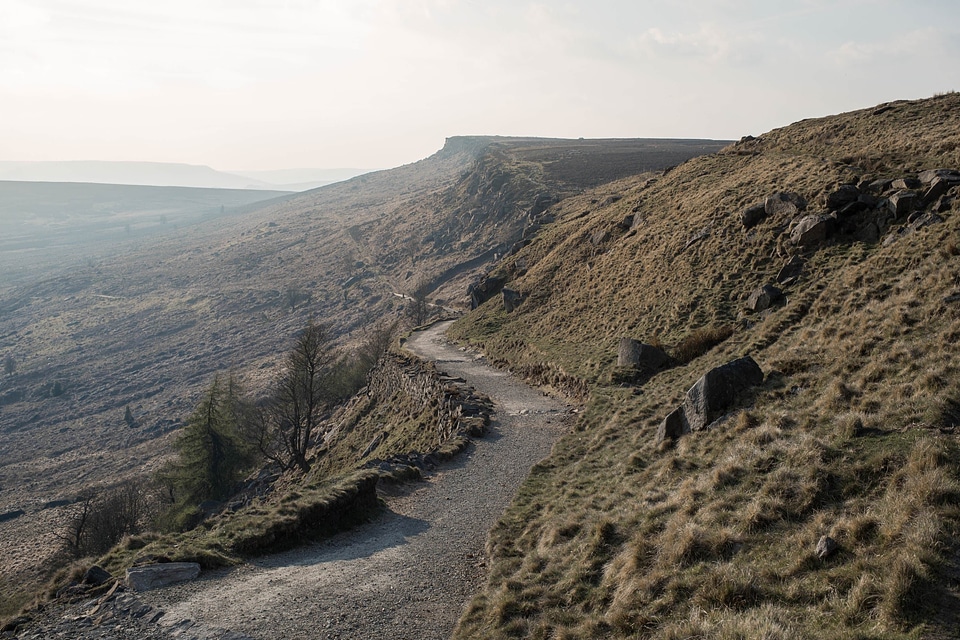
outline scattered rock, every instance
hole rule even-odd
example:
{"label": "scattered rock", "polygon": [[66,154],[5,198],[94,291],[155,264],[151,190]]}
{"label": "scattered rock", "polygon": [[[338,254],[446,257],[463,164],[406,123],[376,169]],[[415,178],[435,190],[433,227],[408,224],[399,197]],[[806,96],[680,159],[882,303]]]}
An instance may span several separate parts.
{"label": "scattered rock", "polygon": [[751,356],[745,356],[709,371],[696,382],[687,393],[683,406],[686,419],[690,426],[691,431],[697,431],[705,428],[733,405],[739,394],[762,383],[765,375]]}
{"label": "scattered rock", "polygon": [[953,184],[946,179],[938,176],[931,182],[929,187],[924,193],[922,199],[923,203],[929,204],[937,200],[946,194],[953,185]]}
{"label": "scattered rock", "polygon": [[826,204],[828,210],[834,211],[839,210],[845,206],[857,201],[860,195],[859,189],[853,185],[844,185],[835,191],[827,195]]}
{"label": "scattered rock", "polygon": [[614,194],[616,195],[611,195],[605,198],[600,204],[601,207],[608,206],[617,202],[621,200],[623,196],[618,194]]}
{"label": "scattered rock", "polygon": [[948,169],[942,168],[922,171],[918,175],[918,179],[920,183],[928,185],[932,184],[938,178],[954,183],[960,183],[960,171],[953,169]]}
{"label": "scattered rock", "polygon": [[767,284],[760,287],[751,293],[748,299],[747,304],[748,310],[757,313],[765,310],[782,299],[783,295],[782,291],[778,288],[772,285]]}
{"label": "scattered rock", "polygon": [[111,574],[101,567],[97,565],[93,565],[85,572],[81,582],[83,584],[93,586],[99,586],[107,582],[113,578]]}
{"label": "scattered rock", "polygon": [[591,244],[596,247],[606,242],[610,239],[610,233],[607,231],[602,229],[596,231],[591,234],[590,239]]}
{"label": "scattered rock", "polygon": [[919,201],[918,194],[914,191],[905,190],[907,191],[900,191],[893,195],[888,200],[888,206],[891,212],[898,218],[909,214],[915,209]]}
{"label": "scattered rock", "polygon": [[832,555],[838,548],[837,542],[829,536],[824,535],[817,541],[816,550],[817,555],[820,559],[824,559]]}
{"label": "scattered rock", "polygon": [[775,280],[780,284],[784,284],[790,281],[794,281],[801,275],[806,262],[799,256],[793,256],[780,270],[777,275]]}
{"label": "scattered rock", "polygon": [[657,347],[624,336],[619,342],[617,367],[635,368],[642,372],[654,373],[668,366],[672,361],[669,355]]}
{"label": "scattered rock", "polygon": [[734,404],[741,393],[762,383],[765,375],[757,364],[749,355],[708,371],[688,390],[683,404],[668,415],[658,428],[657,437],[658,443],[668,438],[674,439],[689,432],[705,429]]}
{"label": "scattered rock", "polygon": [[200,572],[200,564],[191,562],[173,562],[129,568],[126,573],[126,585],[134,591],[146,591],[178,582],[196,579]]}
{"label": "scattered rock", "polygon": [[805,209],[806,205],[805,199],[798,194],[790,192],[778,192],[767,197],[764,202],[764,210],[767,215],[772,216],[779,216],[787,218],[792,218]]}
{"label": "scattered rock", "polygon": [[833,229],[836,220],[830,215],[809,215],[802,218],[796,225],[791,233],[791,241],[800,246],[809,246],[817,244],[824,241],[829,235]]}
{"label": "scattered rock", "polygon": [[742,211],[740,215],[741,221],[745,229],[749,229],[755,226],[765,218],[766,214],[766,210],[765,203],[760,203],[752,206]]}
{"label": "scattered rock", "polygon": [[900,178],[892,181],[889,188],[901,190],[910,190],[920,188],[922,185],[921,181],[913,178]]}
{"label": "scattered rock", "polygon": [[509,313],[514,311],[521,304],[523,297],[520,292],[506,288],[502,288],[502,298],[505,311]]}

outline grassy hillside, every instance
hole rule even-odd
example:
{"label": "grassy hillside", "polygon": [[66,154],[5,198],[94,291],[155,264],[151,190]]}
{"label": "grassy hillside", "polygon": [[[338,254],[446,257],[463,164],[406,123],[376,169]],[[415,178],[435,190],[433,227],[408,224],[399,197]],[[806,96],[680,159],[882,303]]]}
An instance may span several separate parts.
{"label": "grassy hillside", "polygon": [[[71,225],[107,219],[123,242],[95,234],[62,233],[78,243],[70,252],[55,249],[56,268],[30,270],[14,284],[0,278],[0,360],[13,359],[15,370],[0,377],[0,515],[14,514],[0,522],[0,552],[9,559],[0,570],[0,610],[8,592],[20,597],[40,579],[61,542],[56,535],[68,515],[70,501],[85,490],[152,474],[169,454],[169,443],[216,372],[231,369],[253,394],[264,394],[280,368],[290,339],[312,318],[328,325],[339,346],[360,343],[371,324],[405,318],[403,295],[424,280],[447,307],[466,301],[466,286],[520,238],[540,195],[551,201],[609,180],[647,170],[660,169],[725,145],[715,141],[653,140],[559,140],[473,137],[449,139],[442,150],[421,162],[364,175],[324,188],[229,209],[222,217],[216,200],[213,217],[177,227],[181,220],[162,209],[156,194],[185,197],[204,190],[171,190],[125,187],[80,191],[76,184],[62,187],[90,215],[70,217]],[[350,454],[358,457],[377,434],[376,411],[370,410],[370,423],[351,432]],[[33,206],[36,220],[52,225],[45,199],[21,190],[15,212]],[[140,207],[136,217],[123,218],[130,193]],[[149,238],[139,228],[140,221],[166,230]],[[43,190],[40,195],[54,201],[58,193]],[[10,262],[27,265],[8,252]],[[123,220],[133,227],[127,239]]]}
{"label": "grassy hillside", "polygon": [[[960,95],[953,94],[801,122],[690,161],[655,179],[626,179],[564,201],[551,210],[557,220],[497,270],[525,300],[509,315],[495,298],[454,325],[455,336],[481,346],[489,356],[539,381],[569,388],[573,379],[586,383],[590,398],[581,423],[534,472],[490,539],[491,580],[460,621],[459,637],[766,637],[955,637],[958,621],[957,555],[960,530],[960,461],[956,430],[960,423],[960,201],[944,202],[938,222],[900,236],[909,219],[885,214],[893,185],[868,186],[875,181],[917,177],[921,169],[960,168]],[[659,424],[705,371],[749,353],[761,366],[767,379],[715,428],[658,445],[655,436]],[[641,386],[613,384],[618,343],[623,336],[660,344],[669,351],[708,328],[732,328],[730,337],[689,362],[661,372]],[[842,214],[830,238],[804,247],[790,241],[791,224],[806,214],[828,213],[830,194],[849,184],[880,190],[867,208]],[[806,262],[799,279],[783,288],[785,300],[760,314],[745,311],[747,296],[760,285],[773,284],[781,267],[796,255]],[[741,223],[740,212],[782,190],[797,193],[806,201],[806,212],[769,215],[751,230]],[[822,560],[815,546],[823,534],[835,538],[840,550]]]}

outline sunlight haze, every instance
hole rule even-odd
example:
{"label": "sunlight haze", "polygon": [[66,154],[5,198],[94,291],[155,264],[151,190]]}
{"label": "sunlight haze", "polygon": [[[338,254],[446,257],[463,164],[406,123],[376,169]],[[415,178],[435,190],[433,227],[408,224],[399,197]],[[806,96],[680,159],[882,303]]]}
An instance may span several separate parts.
{"label": "sunlight haze", "polygon": [[112,160],[192,163],[229,171],[322,167],[392,167],[435,153],[449,135],[483,134],[561,137],[684,137],[735,139],[810,117],[859,108],[894,99],[925,97],[960,87],[960,4],[946,1],[646,1],[580,0],[555,3],[449,0],[254,1],[0,0],[0,161]]}

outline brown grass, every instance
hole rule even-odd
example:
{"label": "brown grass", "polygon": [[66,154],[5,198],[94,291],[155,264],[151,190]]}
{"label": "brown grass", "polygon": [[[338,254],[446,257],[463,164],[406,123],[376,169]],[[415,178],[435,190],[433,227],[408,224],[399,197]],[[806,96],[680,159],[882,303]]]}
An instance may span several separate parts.
{"label": "brown grass", "polygon": [[[736,213],[775,190],[801,192],[813,210],[836,185],[866,175],[866,163],[877,177],[896,177],[928,167],[960,167],[960,147],[940,144],[960,137],[960,95],[898,105],[875,117],[872,109],[794,125],[762,136],[749,155],[737,149],[685,163],[653,183],[622,181],[620,202],[581,218],[591,194],[555,206],[558,220],[521,253],[530,267],[514,286],[535,293],[512,315],[485,305],[454,326],[455,336],[481,344],[489,355],[511,364],[535,354],[546,362],[590,382],[591,399],[578,425],[532,475],[491,535],[493,565],[488,585],[469,607],[458,626],[457,637],[654,637],[658,638],[953,637],[957,595],[942,577],[950,568],[960,526],[960,452],[955,431],[960,424],[960,307],[944,300],[960,291],[959,210],[945,213],[946,221],[888,246],[868,245],[843,237],[807,254],[805,272],[779,308],[739,321],[745,294],[772,279],[792,249],[779,238],[785,220],[768,220],[746,233]],[[654,446],[655,428],[703,371],[748,353],[770,374],[749,406],[712,431],[694,434],[665,449]],[[737,331],[703,349],[685,365],[660,373],[634,394],[606,387],[622,335],[680,344],[699,327],[736,326]],[[814,550],[820,535],[834,536],[840,550],[821,561]],[[609,229],[614,239],[599,253],[583,241],[599,229]],[[632,210],[639,221],[632,232],[614,231],[615,222]],[[617,533],[600,546],[595,540],[598,526]]]}

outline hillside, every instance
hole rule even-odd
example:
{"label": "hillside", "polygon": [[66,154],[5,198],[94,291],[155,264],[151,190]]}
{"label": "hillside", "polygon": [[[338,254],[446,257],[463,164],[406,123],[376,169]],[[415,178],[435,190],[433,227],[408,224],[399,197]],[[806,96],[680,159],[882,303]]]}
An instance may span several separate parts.
{"label": "hillside", "polygon": [[[583,418],[534,471],[493,532],[487,548],[493,559],[489,581],[462,618],[457,637],[858,638],[955,637],[960,621],[957,554],[960,540],[960,377],[960,96],[956,93],[800,122],[730,146],[716,154],[695,158],[657,177],[630,177],[566,199],[546,211],[554,220],[492,272],[488,280],[507,284],[512,312],[498,295],[456,323],[450,334],[481,348],[489,358],[539,383],[589,398]],[[711,418],[710,428],[663,439],[663,425],[697,380],[711,369],[748,355],[760,366],[764,380]],[[639,373],[618,366],[618,345],[624,336],[660,347],[674,358]],[[837,548],[817,551],[822,536],[831,537]],[[781,295],[750,296],[766,284]]]}
{"label": "hillside", "polygon": [[23,594],[23,584],[39,580],[42,566],[60,543],[55,534],[70,502],[87,487],[106,486],[127,478],[149,476],[169,453],[169,441],[216,372],[233,369],[247,388],[262,393],[281,366],[292,337],[312,318],[328,324],[340,345],[356,344],[373,325],[404,316],[404,295],[424,282],[434,303],[468,307],[467,287],[528,234],[549,203],[623,176],[662,169],[725,146],[723,142],[675,140],[552,140],[505,138],[451,138],[435,156],[397,169],[372,173],[316,190],[234,208],[213,219],[201,219],[151,238],[136,238],[105,253],[79,256],[12,284],[0,285],[0,357],[11,356],[17,366],[0,380],[0,513],[0,549],[9,559],[0,573],[4,593]]}

